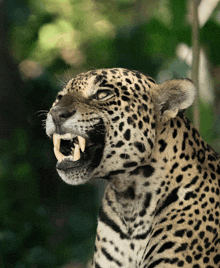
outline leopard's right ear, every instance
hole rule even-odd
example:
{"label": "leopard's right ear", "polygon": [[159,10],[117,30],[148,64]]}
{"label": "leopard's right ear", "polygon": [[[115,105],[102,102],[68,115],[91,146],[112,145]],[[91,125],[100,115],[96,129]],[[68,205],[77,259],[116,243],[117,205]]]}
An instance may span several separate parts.
{"label": "leopard's right ear", "polygon": [[160,121],[164,123],[170,119],[176,117],[176,116],[180,111],[185,109],[192,105],[193,102],[195,98],[196,93],[196,89],[193,83],[190,79],[178,79],[174,80],[168,80],[161,84],[157,84],[155,85],[155,89],[153,93],[153,97],[155,102],[156,108],[159,113],[159,115]]}

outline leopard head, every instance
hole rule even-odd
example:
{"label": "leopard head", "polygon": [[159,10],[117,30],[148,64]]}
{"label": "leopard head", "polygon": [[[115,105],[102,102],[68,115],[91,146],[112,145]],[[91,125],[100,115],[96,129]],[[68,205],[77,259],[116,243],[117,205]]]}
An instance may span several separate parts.
{"label": "leopard head", "polygon": [[170,80],[173,82],[166,82],[161,85],[156,84],[153,79],[139,72],[120,68],[115,69],[102,69],[83,73],[70,80],[62,91],[58,93],[57,97],[47,116],[46,125],[46,134],[53,139],[55,155],[58,161],[56,167],[59,175],[66,182],[74,185],[83,183],[92,178],[110,178],[121,174],[125,174],[138,166],[145,165],[150,161],[155,142],[157,125],[163,124],[171,118],[176,116],[179,111],[184,109],[193,103],[195,92],[193,84],[188,80]]}

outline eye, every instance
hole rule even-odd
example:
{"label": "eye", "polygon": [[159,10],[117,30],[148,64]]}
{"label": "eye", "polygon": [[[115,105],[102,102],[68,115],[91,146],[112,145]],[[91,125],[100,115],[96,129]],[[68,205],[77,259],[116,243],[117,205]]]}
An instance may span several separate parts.
{"label": "eye", "polygon": [[114,92],[113,92],[110,90],[98,90],[94,96],[95,99],[98,100],[106,100],[114,96]]}

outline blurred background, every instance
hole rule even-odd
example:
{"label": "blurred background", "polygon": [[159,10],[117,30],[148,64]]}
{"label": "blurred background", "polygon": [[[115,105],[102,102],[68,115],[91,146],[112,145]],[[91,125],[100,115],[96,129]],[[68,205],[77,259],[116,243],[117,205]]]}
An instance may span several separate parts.
{"label": "blurred background", "polygon": [[[53,152],[52,141],[46,136],[43,122],[57,93],[69,79],[79,73],[92,69],[114,67],[123,67],[138,70],[150,75],[160,83],[169,78],[191,77],[190,69],[192,60],[191,41],[191,0],[185,0],[34,0],[0,0],[0,181],[0,267],[7,268],[46,267],[79,268],[88,267],[93,253],[94,242],[98,209],[102,195],[103,186],[96,182],[74,187],[66,184],[58,177],[55,168],[56,161]],[[218,0],[202,0],[199,9],[201,50],[200,55],[200,133],[220,153],[220,5]],[[190,110],[187,115],[192,118]]]}

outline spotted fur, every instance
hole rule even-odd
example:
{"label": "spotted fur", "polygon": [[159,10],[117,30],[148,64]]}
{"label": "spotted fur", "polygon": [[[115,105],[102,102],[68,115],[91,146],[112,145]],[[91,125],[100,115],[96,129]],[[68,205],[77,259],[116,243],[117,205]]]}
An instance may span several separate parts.
{"label": "spotted fur", "polygon": [[[97,142],[103,136],[103,149],[99,151],[99,160],[87,166],[80,165],[73,169],[58,169],[61,178],[69,184],[81,184],[92,178],[102,178],[109,181],[103,199],[99,215],[93,262],[93,268],[114,268],[118,267],[135,268],[189,267],[196,268],[215,268],[220,267],[220,199],[219,195],[220,181],[220,165],[219,156],[203,139],[185,116],[183,111],[192,104],[195,96],[195,89],[193,84],[189,79],[169,80],[160,85],[155,83],[153,79],[138,72],[119,68],[103,69],[83,73],[72,79],[58,96],[48,115],[47,122],[47,133],[50,137],[55,133],[74,133]],[[68,110],[68,116],[62,119],[57,115],[61,108]]]}

